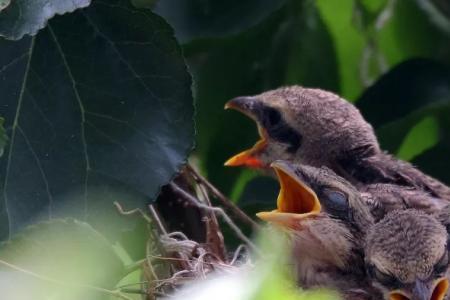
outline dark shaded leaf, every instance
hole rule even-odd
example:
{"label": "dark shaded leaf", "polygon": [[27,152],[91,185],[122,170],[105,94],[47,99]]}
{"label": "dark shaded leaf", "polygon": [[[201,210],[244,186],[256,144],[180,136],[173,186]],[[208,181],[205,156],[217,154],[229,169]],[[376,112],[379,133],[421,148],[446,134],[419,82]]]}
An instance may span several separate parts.
{"label": "dark shaded leaf", "polygon": [[397,66],[380,78],[374,85],[367,89],[358,101],[357,105],[360,109],[365,117],[377,130],[378,135],[383,148],[392,152],[396,152],[399,148],[405,136],[413,126],[427,115],[438,112],[443,106],[450,105],[450,68],[442,64],[430,60],[422,59],[413,59],[405,62]]}
{"label": "dark shaded leaf", "polygon": [[257,24],[271,13],[282,6],[287,0],[231,0],[227,1],[205,0],[163,0],[155,3],[154,11],[164,17],[175,29],[177,38],[182,42],[187,42],[196,38],[221,36],[238,33],[248,28]]}
{"label": "dark shaded leaf", "polygon": [[[25,229],[21,234],[0,246],[0,260],[45,278],[60,282],[61,284],[40,279],[25,273],[8,267],[0,262],[0,286],[2,290],[2,297],[8,299],[109,299],[109,295],[78,285],[89,285],[111,290],[123,275],[124,269],[123,265],[113,248],[104,237],[87,224],[69,218],[68,220],[56,220],[40,223]],[[7,283],[8,278],[13,278],[12,282]]]}
{"label": "dark shaded leaf", "polygon": [[443,141],[438,144],[434,147],[414,158],[413,163],[424,172],[437,178],[448,185],[450,184],[450,171],[449,173],[450,165],[448,155],[450,152],[450,145],[447,141]]}
{"label": "dark shaded leaf", "polygon": [[56,15],[60,15],[65,13],[72,12],[77,9],[86,7],[90,4],[91,0],[15,0],[0,12],[0,36],[15,40],[21,39],[25,35],[35,35],[40,29],[44,28],[48,20],[52,18]]}
{"label": "dark shaded leaf", "polygon": [[367,120],[376,128],[399,119],[412,112],[427,105],[444,101],[449,101],[450,87],[450,69],[444,65],[430,60],[422,59],[413,59],[405,62],[397,66],[383,76],[372,86],[365,91],[357,102],[357,105]]}
{"label": "dark shaded leaf", "polygon": [[[113,210],[112,201],[120,201],[127,210],[154,198],[160,187],[171,179],[185,161],[193,145],[193,105],[190,87],[191,79],[171,29],[162,19],[149,11],[132,7],[129,2],[116,0],[105,2],[96,1],[88,8],[68,15],[55,17],[36,37],[23,39],[18,42],[0,41],[0,68],[2,73],[0,88],[3,97],[0,107],[0,115],[5,117],[10,142],[0,165],[1,188],[0,197],[0,235],[3,239],[34,218],[49,218],[69,215],[83,220],[96,221],[101,216],[107,220]],[[111,222],[101,223],[103,227],[111,227]]]}

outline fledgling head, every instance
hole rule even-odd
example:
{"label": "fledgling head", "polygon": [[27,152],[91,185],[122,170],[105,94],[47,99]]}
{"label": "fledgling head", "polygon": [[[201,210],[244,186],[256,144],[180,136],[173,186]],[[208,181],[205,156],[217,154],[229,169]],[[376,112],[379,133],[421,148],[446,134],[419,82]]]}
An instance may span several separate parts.
{"label": "fledgling head", "polygon": [[228,160],[224,165],[233,166],[243,165],[260,168],[267,168],[272,161],[279,159],[317,166],[325,165],[332,168],[333,160],[337,159],[348,151],[354,151],[360,149],[370,149],[370,151],[379,151],[378,143],[371,126],[363,118],[357,108],[345,100],[330,92],[318,89],[313,89],[295,86],[276,89],[254,96],[237,97],[228,102],[225,107],[237,110],[252,118],[257,124],[261,139],[256,143],[254,147],[235,156]]}
{"label": "fledgling head", "polygon": [[304,219],[324,214],[332,218],[341,220],[361,231],[372,224],[373,220],[370,212],[370,208],[361,197],[360,193],[354,186],[331,170],[325,167],[320,168],[292,163],[285,161],[276,161],[271,164],[277,175],[280,185],[280,191],[277,200],[277,209],[270,212],[262,212],[257,214],[258,217],[266,221],[279,224],[286,227],[295,229],[301,225]]}
{"label": "fledgling head", "polygon": [[388,213],[385,217],[371,228],[366,236],[365,253],[366,267],[373,286],[378,288],[383,292],[385,299],[396,300],[440,300],[444,299],[448,286],[448,281],[445,276],[449,265],[447,244],[448,236],[446,229],[437,219],[418,210],[410,209],[406,210],[399,210]]}
{"label": "fledgling head", "polygon": [[297,274],[299,285],[305,288],[321,286],[336,289],[345,294],[351,290],[369,286],[364,284],[365,269],[360,241],[365,233],[365,229],[373,224],[369,209],[359,197],[360,193],[349,183],[327,168],[318,168],[290,163],[285,161],[276,161],[271,164],[277,175],[280,185],[280,190],[277,202],[277,209],[270,212],[262,212],[257,214],[261,219],[283,228],[288,234],[292,243],[293,261]]}

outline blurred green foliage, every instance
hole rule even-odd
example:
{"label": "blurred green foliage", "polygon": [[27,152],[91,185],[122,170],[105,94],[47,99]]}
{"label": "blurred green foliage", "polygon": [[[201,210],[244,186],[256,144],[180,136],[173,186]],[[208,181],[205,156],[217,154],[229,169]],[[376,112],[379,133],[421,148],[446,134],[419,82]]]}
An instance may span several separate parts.
{"label": "blurred green foliage", "polygon": [[62,220],[55,220],[44,222],[28,227],[11,240],[2,244],[0,250],[0,285],[2,289],[2,294],[5,298],[19,300],[32,299],[109,299],[109,294],[100,288],[111,290],[124,275],[124,265],[110,243],[98,232],[86,223],[70,219]]}
{"label": "blurred green foliage", "polygon": [[338,295],[330,291],[321,290],[305,291],[300,290],[296,287],[296,283],[291,279],[296,278],[288,271],[292,268],[285,268],[290,264],[288,252],[289,246],[284,234],[274,229],[265,229],[258,235],[259,247],[262,251],[263,258],[260,258],[255,264],[250,284],[256,285],[253,294],[247,299],[252,300],[273,300],[277,299],[294,300],[306,300],[310,299],[319,300],[334,300],[339,299]]}

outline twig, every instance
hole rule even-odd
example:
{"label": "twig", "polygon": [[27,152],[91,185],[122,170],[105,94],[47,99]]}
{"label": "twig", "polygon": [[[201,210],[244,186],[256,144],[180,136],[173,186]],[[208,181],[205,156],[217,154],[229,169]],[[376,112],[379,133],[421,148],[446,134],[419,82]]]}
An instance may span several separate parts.
{"label": "twig", "polygon": [[46,282],[52,283],[58,285],[69,287],[81,288],[98,292],[106,294],[126,300],[133,300],[119,291],[121,290],[110,290],[94,286],[82,284],[78,284],[71,282],[69,283],[51,278],[41,275],[35,273],[31,271],[27,270],[15,265],[2,260],[0,260],[0,264],[30,276]]}
{"label": "twig", "polygon": [[251,240],[246,237],[240,229],[231,219],[224,211],[221,207],[211,207],[199,202],[198,200],[175,184],[172,181],[169,185],[173,190],[176,193],[184,199],[188,201],[194,205],[202,209],[216,213],[222,217],[225,222],[229,225],[231,229],[233,229],[237,236],[249,246],[253,250],[257,253],[259,253],[258,249],[251,241]]}
{"label": "twig", "polygon": [[155,209],[153,205],[149,205],[149,209],[153,219],[157,225],[159,230],[161,234],[167,234],[167,230],[165,228],[158,215],[158,214]]}
{"label": "twig", "polygon": [[236,217],[237,217],[242,221],[246,223],[251,226],[255,230],[260,229],[260,226],[254,221],[237,206],[226,197],[205,178],[198,173],[193,167],[187,164],[187,169],[193,176],[197,181],[203,185],[228,209],[234,213]]}
{"label": "twig", "polygon": [[141,209],[137,208],[131,210],[125,211],[119,202],[116,201],[112,203],[114,204],[114,205],[119,212],[121,214],[127,216],[137,214],[141,215],[147,222],[151,224],[152,222],[152,221],[148,215],[144,213]]}
{"label": "twig", "polygon": [[230,265],[234,265],[237,260],[239,256],[242,251],[243,250],[248,251],[248,250],[245,245],[239,245],[239,246],[235,251],[232,259],[230,263]]}
{"label": "twig", "polygon": [[[217,220],[216,216],[214,212],[209,212],[208,216],[206,216],[206,229],[207,227],[206,236],[206,240],[209,245],[214,252],[219,256],[222,261],[226,261],[226,252],[223,235],[219,227],[219,224]],[[207,191],[204,185],[198,183],[198,190],[200,191],[200,195],[204,198],[204,202],[211,207],[212,205]]]}

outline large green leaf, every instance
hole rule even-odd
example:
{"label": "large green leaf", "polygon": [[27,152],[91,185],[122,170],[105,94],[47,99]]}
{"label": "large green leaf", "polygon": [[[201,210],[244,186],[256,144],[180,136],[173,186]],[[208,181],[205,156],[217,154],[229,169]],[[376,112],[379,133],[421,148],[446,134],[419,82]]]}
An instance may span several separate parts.
{"label": "large green leaf", "polygon": [[[223,164],[226,159],[252,145],[258,139],[255,123],[238,112],[222,110],[225,102],[236,96],[255,94],[287,84],[299,84],[309,86],[319,86],[336,92],[338,88],[336,61],[332,41],[321,19],[318,15],[312,2],[289,1],[286,5],[257,26],[234,37],[196,42],[185,46],[186,53],[196,84],[198,143],[198,153],[210,179],[226,193],[230,193],[241,170],[234,168],[224,168]],[[327,58],[325,63],[323,57]]]}
{"label": "large green leaf", "polygon": [[226,1],[208,0],[163,0],[155,2],[154,11],[164,17],[175,29],[177,37],[181,42],[187,42],[196,38],[221,36],[238,33],[258,23],[286,2],[286,0],[230,0]]}
{"label": "large green leaf", "polygon": [[128,1],[94,1],[90,7],[67,15],[55,17],[37,36],[25,38],[18,42],[0,41],[0,60],[2,101],[0,107],[0,115],[5,117],[10,143],[0,163],[0,235],[3,239],[34,217],[51,218],[56,215],[71,216],[84,220],[95,220],[106,215],[106,209],[112,209],[112,201],[135,200],[127,209],[143,203],[156,196],[160,187],[171,179],[185,161],[193,145],[193,105],[190,87],[191,80],[172,30],[161,18],[146,10],[133,8]]}
{"label": "large green leaf", "polygon": [[45,27],[47,21],[56,15],[60,15],[65,13],[72,12],[77,9],[86,7],[90,4],[91,0],[14,0],[3,10],[0,9],[0,36],[16,40],[22,38],[25,34],[34,35],[41,29]]}
{"label": "large green leaf", "polygon": [[[113,248],[104,237],[87,224],[76,220],[68,219],[40,223],[25,229],[22,233],[6,243],[0,244],[0,284],[3,298],[15,300],[24,299],[34,299],[38,300],[51,299],[110,299],[108,294],[102,293],[86,286],[92,286],[111,290],[123,275],[124,269],[123,265]],[[13,265],[15,269],[5,265],[3,262]]]}

